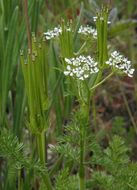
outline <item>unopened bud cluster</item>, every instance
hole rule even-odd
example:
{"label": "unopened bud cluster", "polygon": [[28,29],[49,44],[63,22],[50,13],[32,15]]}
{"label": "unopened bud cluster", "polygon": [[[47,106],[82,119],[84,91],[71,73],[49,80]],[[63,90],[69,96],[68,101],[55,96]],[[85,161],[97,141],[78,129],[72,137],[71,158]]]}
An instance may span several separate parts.
{"label": "unopened bud cluster", "polygon": [[67,59],[69,58],[65,58],[65,62],[67,63],[66,67],[66,71],[65,69],[64,73],[66,76],[70,76],[77,79],[82,80],[88,79],[87,78],[91,75],[89,74],[97,73],[99,70],[97,66],[97,62],[96,62],[89,56],[84,56],[80,55],[79,57],[73,58]]}
{"label": "unopened bud cluster", "polygon": [[113,51],[115,52],[112,52],[110,57],[108,61],[106,61],[106,65],[107,64],[116,68],[127,74],[129,77],[133,77],[133,74],[135,70],[136,69],[132,68],[131,61],[130,61],[125,57],[118,52],[117,51]]}
{"label": "unopened bud cluster", "polygon": [[[100,21],[104,21],[104,19],[101,15],[101,17],[97,16],[99,17],[96,16],[94,18],[93,16],[93,21],[96,22],[98,18]],[[111,22],[109,21],[107,21],[107,24],[111,24]]]}

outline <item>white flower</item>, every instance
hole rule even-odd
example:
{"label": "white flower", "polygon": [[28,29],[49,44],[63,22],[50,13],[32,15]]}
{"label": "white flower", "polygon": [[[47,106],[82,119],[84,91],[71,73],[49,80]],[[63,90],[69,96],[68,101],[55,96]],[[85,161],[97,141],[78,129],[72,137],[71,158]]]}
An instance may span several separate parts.
{"label": "white flower", "polygon": [[[53,38],[58,37],[61,33],[62,35],[62,29],[59,25],[59,27],[56,27],[52,30],[48,30],[48,31],[44,33],[45,38],[48,40],[52,39]],[[71,31],[71,28],[66,27],[67,32],[68,31]]]}
{"label": "white flower", "polygon": [[66,67],[66,71],[65,69],[64,73],[66,76],[70,76],[77,79],[82,80],[88,79],[87,78],[91,75],[89,74],[96,73],[99,71],[99,70],[97,66],[97,62],[94,61],[90,56],[86,56],[80,55],[79,57],[73,58],[67,59],[69,58],[65,58],[65,62],[67,63]]}
{"label": "white flower", "polygon": [[73,63],[69,60],[71,59],[65,58],[65,60],[68,64],[72,64]]}
{"label": "white flower", "polygon": [[111,24],[111,21],[106,22],[109,24]]}
{"label": "white flower", "polygon": [[70,65],[67,65],[67,70],[71,70],[71,69]]}
{"label": "white flower", "polygon": [[78,31],[79,34],[88,35],[92,35],[95,40],[97,37],[97,33],[96,29],[92,28],[93,27],[86,25],[88,26],[80,26],[80,27]]}
{"label": "white flower", "polygon": [[49,40],[53,38],[58,37],[62,32],[62,30],[60,26],[58,27],[56,27],[52,30],[48,30],[48,31],[44,33],[46,39]]}
{"label": "white flower", "polygon": [[84,78],[88,78],[89,76],[90,75],[86,74],[85,73]]}
{"label": "white flower", "polygon": [[98,17],[94,16],[93,19],[93,20],[95,23]]}
{"label": "white flower", "polygon": [[[59,27],[56,27],[52,30],[48,30],[48,31],[44,33],[45,38],[48,40],[58,37],[62,34],[63,28],[61,26],[57,26]],[[90,26],[80,26],[79,30],[78,31],[79,34],[88,35],[92,35],[95,40],[97,37],[97,30],[93,28]],[[73,32],[71,28],[69,27],[65,27],[66,31],[71,32],[71,31]]]}
{"label": "white flower", "polygon": [[106,65],[107,64],[116,68],[127,74],[129,77],[133,77],[133,74],[135,70],[136,69],[132,68],[131,61],[130,61],[125,57],[118,52],[117,51],[113,51],[115,52],[112,52],[108,61],[106,61]]}
{"label": "white flower", "polygon": [[69,71],[64,71],[64,75],[68,76],[70,73]]}

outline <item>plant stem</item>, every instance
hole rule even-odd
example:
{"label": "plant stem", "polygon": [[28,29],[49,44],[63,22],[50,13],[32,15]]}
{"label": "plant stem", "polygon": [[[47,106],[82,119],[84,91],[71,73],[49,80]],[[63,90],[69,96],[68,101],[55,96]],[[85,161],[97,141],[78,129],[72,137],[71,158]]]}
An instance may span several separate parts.
{"label": "plant stem", "polygon": [[[132,113],[127,99],[126,95],[125,95],[123,87],[121,85],[121,88],[120,88],[123,98],[127,111],[130,118],[132,124],[134,128],[136,135],[137,133],[137,126]],[[119,77],[117,77],[117,78],[119,82]]]}
{"label": "plant stem", "polygon": [[[107,29],[108,13],[108,9],[104,7],[101,12],[96,16],[98,17],[96,22],[97,34],[98,38],[97,36],[97,45],[98,59],[100,70],[98,73],[92,88],[91,89],[97,88],[96,87],[100,81],[102,77],[103,71],[102,73],[102,69],[104,69],[105,61],[106,63],[108,53],[107,50]],[[101,19],[103,16],[103,20]]]}
{"label": "plant stem", "polygon": [[95,98],[96,97],[92,96],[92,107],[93,121],[93,125],[94,131],[96,129],[97,123],[97,114],[96,109]]}
{"label": "plant stem", "polygon": [[43,180],[48,190],[53,190],[52,186],[48,173],[44,173],[46,174],[42,175]]}
{"label": "plant stem", "polygon": [[84,143],[85,145],[84,141],[83,136],[81,133],[80,147],[80,165],[79,176],[80,184],[78,185],[80,185],[79,189],[82,190],[86,189],[85,188],[85,178],[84,180],[85,176],[84,161]]}
{"label": "plant stem", "polygon": [[94,89],[102,84],[113,75],[113,72],[108,75],[108,76],[98,83],[91,88],[89,89],[92,90]]}
{"label": "plant stem", "polygon": [[78,52],[75,53],[76,56],[80,55],[83,51],[87,44],[87,42],[85,41],[80,48]]}
{"label": "plant stem", "polygon": [[42,165],[45,165],[45,150],[44,149],[45,145],[44,141],[45,143],[44,135],[43,131],[42,133],[37,135],[37,138],[38,150],[40,161]]}
{"label": "plant stem", "polygon": [[26,25],[27,34],[28,42],[28,46],[30,50],[31,51],[32,51],[31,38],[30,30],[31,32],[30,27],[29,21],[28,8],[28,0],[24,0],[24,13]]}
{"label": "plant stem", "polygon": [[[38,134],[37,137],[38,152],[41,164],[45,167],[45,133],[43,132],[40,133],[42,134]],[[44,182],[48,189],[48,190],[52,190],[52,186],[48,172],[49,171],[45,171],[45,172],[42,176]]]}
{"label": "plant stem", "polygon": [[19,169],[18,172],[18,190],[22,190],[21,183],[21,169]]}
{"label": "plant stem", "polygon": [[79,189],[81,190],[85,190],[85,165],[84,167],[85,159],[85,153],[86,141],[86,137],[89,124],[89,118],[90,102],[90,96],[88,95],[87,101],[85,105],[85,103],[81,105],[82,114],[81,118],[82,120],[80,128],[80,162],[79,177]]}

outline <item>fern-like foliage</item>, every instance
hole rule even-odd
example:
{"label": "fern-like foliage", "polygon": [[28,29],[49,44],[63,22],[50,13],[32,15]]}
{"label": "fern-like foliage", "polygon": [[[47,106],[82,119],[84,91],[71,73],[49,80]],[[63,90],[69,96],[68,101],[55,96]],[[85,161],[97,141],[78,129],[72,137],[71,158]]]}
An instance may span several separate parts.
{"label": "fern-like foliage", "polygon": [[76,176],[69,176],[69,171],[66,167],[65,169],[61,170],[59,174],[56,178],[55,189],[58,190],[77,190],[78,184],[78,177]]}
{"label": "fern-like foliage", "polygon": [[79,132],[80,134],[79,129],[76,124],[72,122],[72,123],[66,126],[65,129],[65,133],[64,135],[59,137],[58,140],[58,144],[55,148],[55,149],[59,154],[63,154],[65,158],[69,161],[73,161],[77,162],[79,159]]}
{"label": "fern-like foliage", "polygon": [[0,134],[0,156],[7,159],[9,161],[13,161],[14,164],[16,168],[21,168],[21,166],[24,161],[22,152],[23,148],[23,143],[19,143],[18,140],[18,138],[13,136],[14,135],[10,132],[12,131],[8,131],[5,129],[3,129]]}
{"label": "fern-like foliage", "polygon": [[39,160],[35,160],[30,157],[28,157],[24,156],[23,151],[24,147],[23,143],[21,143],[19,142],[17,137],[12,134],[12,131],[4,129],[2,129],[0,135],[0,157],[1,157],[8,162],[9,169],[13,172],[19,169],[24,168],[29,171],[32,170],[33,170],[37,173],[41,175],[44,175],[45,169],[47,168],[45,168],[40,164]]}
{"label": "fern-like foliage", "polygon": [[73,161],[75,163],[79,163],[80,153],[80,143],[81,135],[85,140],[85,151],[89,149],[89,142],[88,144],[89,139],[91,139],[91,133],[88,133],[90,134],[90,138],[89,136],[87,131],[88,129],[87,125],[87,120],[85,114],[84,112],[83,114],[83,110],[78,110],[73,113],[73,115],[72,120],[65,126],[64,127],[64,134],[58,138],[58,144],[55,148],[55,149],[59,154],[63,154],[65,158],[69,161]]}
{"label": "fern-like foliage", "polygon": [[93,152],[92,163],[98,165],[102,169],[98,170],[94,169],[92,176],[91,184],[92,188],[97,188],[97,187],[104,190],[132,190],[132,189],[136,190],[137,188],[137,164],[130,161],[128,154],[129,150],[125,144],[122,138],[118,136],[114,136],[112,140],[109,145],[109,147],[104,150],[98,145],[98,148],[96,149],[97,146],[93,145]]}

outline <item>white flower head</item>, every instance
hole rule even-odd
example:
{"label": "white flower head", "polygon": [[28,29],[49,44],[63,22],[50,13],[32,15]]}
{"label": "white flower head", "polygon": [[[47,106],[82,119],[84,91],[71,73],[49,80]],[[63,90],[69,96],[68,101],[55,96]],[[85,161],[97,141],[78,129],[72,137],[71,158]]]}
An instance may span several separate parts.
{"label": "white flower head", "polygon": [[111,24],[111,21],[106,22],[109,24]]}
{"label": "white flower head", "polygon": [[[56,27],[52,30],[48,30],[48,31],[44,33],[45,38],[48,40],[58,37],[59,37],[60,34],[62,34],[62,30],[61,26],[57,26],[59,27]],[[70,32],[71,30],[71,28],[67,27],[66,26],[66,30]]]}
{"label": "white flower head", "polygon": [[64,73],[66,76],[70,76],[77,79],[81,80],[85,80],[85,79],[89,78],[90,74],[95,73],[97,73],[99,70],[97,66],[97,62],[94,61],[90,56],[86,56],[80,55],[79,57],[73,58],[67,59],[69,58],[65,58],[65,61],[67,65],[66,66],[66,71],[65,69]]}
{"label": "white flower head", "polygon": [[48,40],[49,40],[53,38],[58,37],[62,32],[62,28],[59,26],[60,27],[56,27],[52,30],[48,30],[48,31],[44,33],[45,38]]}
{"label": "white flower head", "polygon": [[127,74],[129,77],[133,77],[133,74],[135,70],[136,69],[132,68],[131,61],[130,61],[125,57],[118,52],[117,51],[113,51],[115,52],[112,52],[108,61],[106,61],[106,65],[107,64],[114,67],[115,68],[116,68]]}
{"label": "white flower head", "polygon": [[96,16],[95,17],[94,15],[93,20],[95,23],[98,17]]}
{"label": "white flower head", "polygon": [[96,29],[93,28],[93,27],[86,25],[88,26],[80,26],[79,30],[78,31],[79,34],[88,35],[92,35],[95,40],[97,37],[97,33]]}

